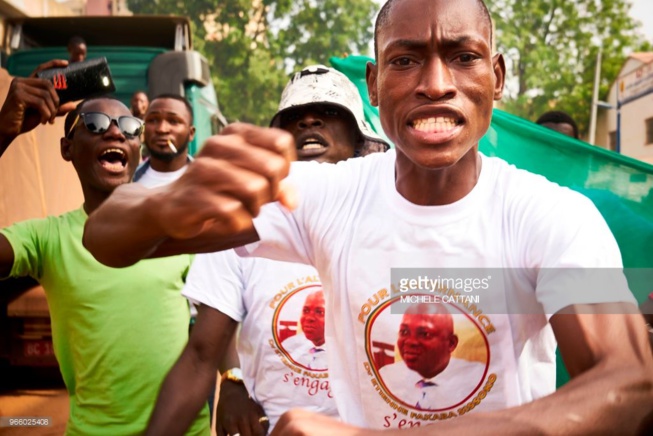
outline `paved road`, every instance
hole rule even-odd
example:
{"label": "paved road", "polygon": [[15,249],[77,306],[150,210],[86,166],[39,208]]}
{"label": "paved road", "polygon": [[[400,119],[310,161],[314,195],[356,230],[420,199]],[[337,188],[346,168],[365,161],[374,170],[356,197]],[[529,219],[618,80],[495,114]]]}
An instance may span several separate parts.
{"label": "paved road", "polygon": [[49,417],[52,423],[49,427],[0,427],[0,433],[4,436],[59,436],[64,434],[69,411],[69,403],[67,394],[56,368],[52,370],[21,370],[2,368],[2,374],[0,378],[0,417]]}

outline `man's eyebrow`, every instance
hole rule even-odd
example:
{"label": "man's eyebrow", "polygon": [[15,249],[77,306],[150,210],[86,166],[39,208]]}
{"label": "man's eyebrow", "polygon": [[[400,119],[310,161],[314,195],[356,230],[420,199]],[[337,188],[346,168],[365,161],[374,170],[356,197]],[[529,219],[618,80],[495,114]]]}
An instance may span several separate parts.
{"label": "man's eyebrow", "polygon": [[484,44],[490,47],[486,39],[479,36],[461,35],[461,36],[444,40],[442,45],[449,46],[454,46],[452,47],[474,44]]}
{"label": "man's eyebrow", "polygon": [[148,112],[147,115],[154,115],[152,114],[161,115],[170,115],[184,119],[183,118],[183,116],[179,113],[178,112],[166,111],[153,110]]}
{"label": "man's eyebrow", "polygon": [[415,49],[424,48],[427,44],[425,41],[405,39],[399,39],[392,41],[388,44],[387,44],[386,48],[394,48]]}
{"label": "man's eyebrow", "polygon": [[[461,46],[473,44],[487,44],[486,38],[480,36],[463,35],[450,38],[445,38],[439,42],[439,45],[444,46],[445,48]],[[423,40],[397,39],[387,44],[386,48],[422,49],[428,45],[428,42]]]}

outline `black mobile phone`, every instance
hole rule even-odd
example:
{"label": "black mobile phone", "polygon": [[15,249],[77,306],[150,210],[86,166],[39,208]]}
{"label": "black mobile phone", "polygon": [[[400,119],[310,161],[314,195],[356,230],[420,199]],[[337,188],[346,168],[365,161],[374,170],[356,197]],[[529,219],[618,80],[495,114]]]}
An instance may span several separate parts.
{"label": "black mobile phone", "polygon": [[86,98],[110,93],[115,91],[115,85],[113,81],[106,57],[101,57],[70,64],[66,67],[62,68],[53,68],[41,71],[37,73],[37,77],[49,80],[52,82],[59,97],[61,104]]}

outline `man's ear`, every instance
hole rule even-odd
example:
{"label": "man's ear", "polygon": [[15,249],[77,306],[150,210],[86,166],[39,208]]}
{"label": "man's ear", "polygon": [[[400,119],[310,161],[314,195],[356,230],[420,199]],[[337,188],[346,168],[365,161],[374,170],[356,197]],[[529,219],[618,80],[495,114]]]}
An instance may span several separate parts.
{"label": "man's ear", "polygon": [[459,340],[457,336],[458,335],[452,334],[449,339],[449,352],[452,353],[456,348]]}
{"label": "man's ear", "polygon": [[68,139],[64,137],[65,138],[61,138],[60,142],[60,146],[61,154],[64,160],[67,161],[71,161],[72,159],[72,142]]}
{"label": "man's ear", "polygon": [[499,100],[502,98],[505,81],[505,71],[506,73],[505,61],[503,55],[499,53],[496,53],[492,60],[495,77],[494,96],[494,100]]}
{"label": "man's ear", "polygon": [[191,125],[189,131],[189,142],[191,142],[194,138],[196,131],[196,129],[194,125]]}
{"label": "man's ear", "polygon": [[378,100],[376,84],[377,78],[378,69],[377,65],[369,61],[366,66],[366,77],[368,92],[368,96],[371,104],[376,107],[378,106]]}

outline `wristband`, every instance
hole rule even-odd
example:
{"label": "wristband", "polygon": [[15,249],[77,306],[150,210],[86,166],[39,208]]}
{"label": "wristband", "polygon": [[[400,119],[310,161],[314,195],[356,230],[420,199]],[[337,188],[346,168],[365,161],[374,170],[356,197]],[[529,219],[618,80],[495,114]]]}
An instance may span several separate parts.
{"label": "wristband", "polygon": [[232,382],[240,384],[244,384],[243,379],[242,372],[240,368],[232,368],[224,372],[221,376],[221,383],[225,381],[226,380],[228,380]]}

